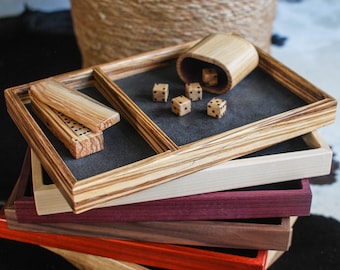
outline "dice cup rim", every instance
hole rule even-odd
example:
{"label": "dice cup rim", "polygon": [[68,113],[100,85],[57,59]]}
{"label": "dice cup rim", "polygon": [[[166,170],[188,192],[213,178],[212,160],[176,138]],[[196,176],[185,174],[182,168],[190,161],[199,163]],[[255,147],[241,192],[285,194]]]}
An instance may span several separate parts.
{"label": "dice cup rim", "polygon": [[[210,34],[178,57],[176,64],[176,69],[180,78],[184,83],[199,82],[204,91],[216,94],[222,94],[230,90],[235,86],[253,70],[258,66],[259,58],[256,48],[251,43],[235,33],[217,33],[215,34]],[[205,85],[202,81],[201,73],[202,68],[213,68],[217,71],[218,77],[218,84],[214,86]]]}

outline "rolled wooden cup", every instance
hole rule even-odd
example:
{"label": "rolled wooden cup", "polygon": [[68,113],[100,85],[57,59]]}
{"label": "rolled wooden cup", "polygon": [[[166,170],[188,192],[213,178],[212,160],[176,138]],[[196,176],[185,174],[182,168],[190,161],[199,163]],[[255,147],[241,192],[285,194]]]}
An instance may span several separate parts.
{"label": "rolled wooden cup", "polygon": [[[176,66],[177,72],[182,81],[186,83],[197,82],[201,84],[203,90],[211,93],[220,94],[224,93],[230,90],[236,85],[252,71],[258,66],[259,58],[256,48],[249,42],[237,34],[216,33],[208,36],[180,56],[177,60]],[[202,70],[205,68],[212,68],[217,71],[218,79],[218,83],[212,86],[207,84],[204,84],[202,80]]]}

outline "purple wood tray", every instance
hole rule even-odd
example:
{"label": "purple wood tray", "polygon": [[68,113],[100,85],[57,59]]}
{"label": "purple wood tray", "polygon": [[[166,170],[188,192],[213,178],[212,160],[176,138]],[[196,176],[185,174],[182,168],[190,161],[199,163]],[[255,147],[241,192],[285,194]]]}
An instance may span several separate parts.
{"label": "purple wood tray", "polygon": [[19,222],[33,223],[54,222],[85,222],[150,221],[195,220],[214,220],[237,219],[264,218],[276,217],[305,216],[310,214],[310,210],[312,195],[310,188],[308,179],[297,180],[248,188],[217,192],[167,199],[124,205],[114,206],[103,208],[94,209],[81,214],[75,214],[72,212],[40,216],[37,214],[31,188],[31,170],[30,155],[27,153],[22,169],[18,194],[15,200],[15,206],[17,217]]}

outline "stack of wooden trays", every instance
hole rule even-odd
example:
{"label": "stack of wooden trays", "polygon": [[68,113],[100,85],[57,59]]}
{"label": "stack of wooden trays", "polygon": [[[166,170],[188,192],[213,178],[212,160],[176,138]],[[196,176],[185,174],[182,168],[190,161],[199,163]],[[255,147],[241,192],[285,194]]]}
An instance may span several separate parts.
{"label": "stack of wooden trays", "polygon": [[[21,175],[5,208],[1,221],[0,237],[46,246],[76,263],[69,252],[81,252],[83,257],[95,255],[92,259],[109,261],[110,267],[118,260],[134,263],[127,267],[184,269],[264,269],[269,267],[277,255],[288,250],[292,242],[293,224],[297,216],[309,216],[312,197],[308,178],[329,174],[333,153],[316,130],[335,121],[336,101],[329,95],[317,88],[258,48],[258,65],[231,90],[218,93],[205,92],[202,100],[192,104],[192,112],[182,117],[171,114],[171,103],[152,102],[151,90],[154,83],[159,82],[170,84],[170,98],[183,94],[185,86],[178,73],[178,60],[202,41],[188,43],[142,54],[94,67],[56,76],[55,79],[117,110],[121,116],[121,121],[103,132],[105,145],[102,151],[77,159],[73,158],[70,153],[33,112],[28,91],[35,82],[5,90],[8,111],[29,145]],[[206,102],[217,95],[229,101],[227,114],[221,119],[210,118],[205,112]]]}

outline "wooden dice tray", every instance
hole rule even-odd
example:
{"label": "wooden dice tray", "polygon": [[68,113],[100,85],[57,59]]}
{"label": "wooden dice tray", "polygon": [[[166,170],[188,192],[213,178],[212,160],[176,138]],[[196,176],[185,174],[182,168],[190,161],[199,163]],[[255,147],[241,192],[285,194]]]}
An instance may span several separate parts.
{"label": "wooden dice tray", "polygon": [[[79,90],[97,89],[110,105],[120,113],[123,119],[120,124],[110,128],[106,135],[105,141],[112,140],[113,149],[107,146],[105,150],[88,158],[77,160],[71,159],[65,150],[58,144],[30,111],[30,101],[27,92],[31,83],[7,89],[5,93],[8,112],[31,147],[35,151],[43,166],[76,213],[80,213],[106,204],[118,198],[168,182],[177,178],[202,173],[203,170],[246,155],[276,144],[311,132],[334,121],[336,109],[336,100],[311,84],[258,48],[260,60],[258,68],[236,87],[246,85],[249,78],[268,83],[268,87],[253,87],[264,90],[264,95],[274,92],[288,108],[278,108],[268,105],[267,100],[261,100],[260,96],[254,95],[261,104],[254,105],[258,112],[268,109],[264,116],[244,111],[246,103],[232,105],[234,98],[229,97],[230,109],[223,120],[209,119],[209,124],[202,125],[203,117],[202,110],[198,108],[194,114],[201,114],[202,118],[194,120],[189,114],[186,118],[177,118],[171,114],[166,121],[167,125],[162,125],[159,121],[158,114],[147,110],[153,106],[142,107],[137,98],[150,99],[148,104],[152,104],[150,94],[134,92],[130,85],[143,85],[149,92],[149,87],[143,80],[148,77],[143,74],[150,74],[147,80],[151,82],[169,80],[174,86],[175,92],[181,89],[173,67],[178,56],[196,43],[195,41],[135,56],[90,68],[55,76],[60,81]],[[83,177],[75,172],[89,167],[103,170]],[[243,95],[239,100],[245,101],[245,96],[236,88],[230,91],[230,95]],[[213,134],[193,131],[191,127],[203,127],[205,131],[214,131]],[[118,164],[107,155],[112,151],[119,160]],[[111,170],[95,164],[110,164]],[[180,136],[174,138],[167,127]],[[241,117],[236,121],[229,121],[234,117]],[[293,104],[289,103],[290,97],[294,100]],[[256,116],[252,121],[248,115]],[[125,135],[134,134],[132,138]],[[164,115],[170,114],[167,109]],[[191,128],[182,128],[189,125]],[[236,114],[231,114],[234,109]]]}

